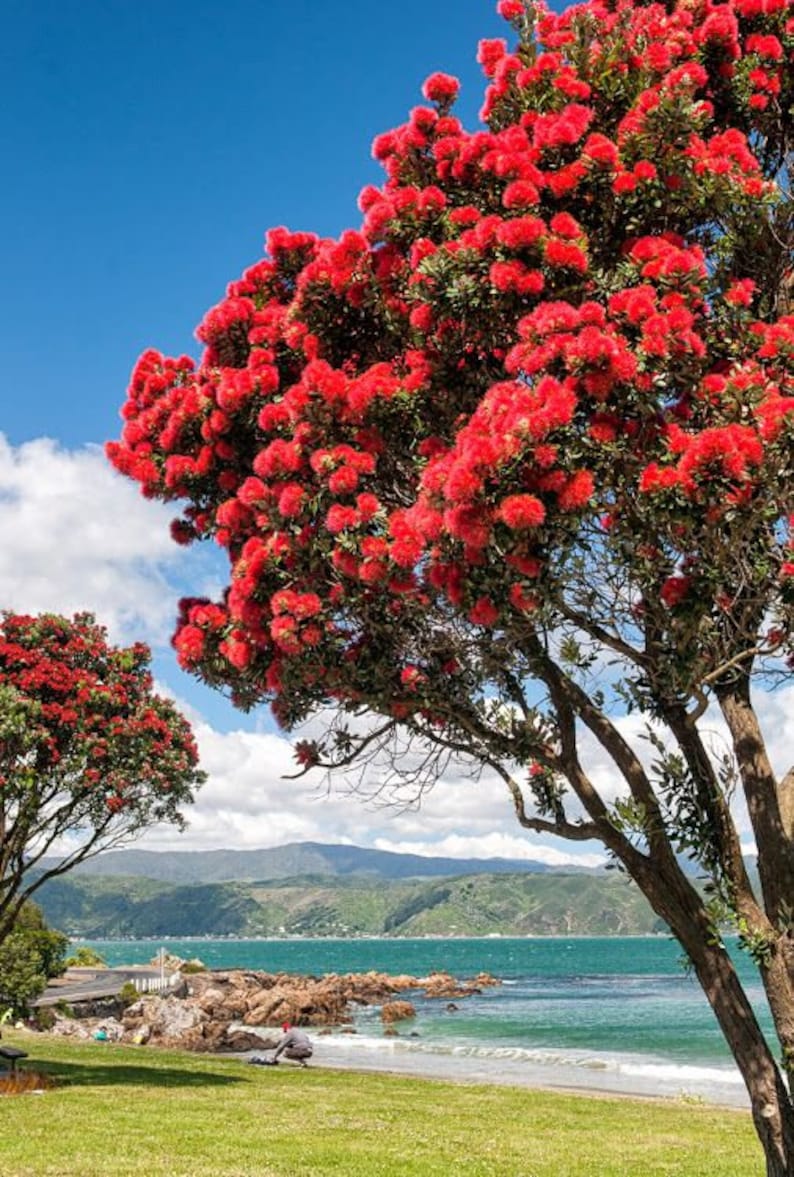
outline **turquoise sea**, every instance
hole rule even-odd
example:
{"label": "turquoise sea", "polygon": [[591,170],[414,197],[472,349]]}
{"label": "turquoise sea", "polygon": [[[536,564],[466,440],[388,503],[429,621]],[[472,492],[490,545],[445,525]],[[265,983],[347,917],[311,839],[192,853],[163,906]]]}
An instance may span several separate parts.
{"label": "turquoise sea", "polygon": [[[677,944],[667,938],[497,938],[473,939],[362,939],[90,941],[110,965],[146,963],[163,947],[184,959],[199,958],[209,969],[240,968],[315,975],[373,970],[421,976],[440,968],[464,979],[486,970],[503,983],[456,1002],[457,1010],[447,1010],[447,1002],[418,998],[416,1022],[406,1024],[397,1038],[384,1038],[377,1009],[362,1009],[355,1017],[356,1033],[317,1038],[317,1056],[333,1064],[484,1080],[694,1098],[744,1106],[745,1091],[714,1018],[695,979],[685,973]],[[763,1024],[769,1025],[768,1010],[751,962],[737,954],[737,964]]]}

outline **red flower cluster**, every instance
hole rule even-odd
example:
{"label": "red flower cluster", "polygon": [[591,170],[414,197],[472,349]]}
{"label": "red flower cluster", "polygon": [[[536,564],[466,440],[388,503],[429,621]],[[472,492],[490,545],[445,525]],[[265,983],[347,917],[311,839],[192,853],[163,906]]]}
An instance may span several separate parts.
{"label": "red flower cluster", "polygon": [[[158,810],[161,818],[175,818],[174,804],[190,799],[190,786],[200,783],[196,747],[190,728],[170,702],[152,693],[148,648],[140,644],[127,649],[108,646],[104,630],[87,614],[69,620],[53,615],[30,616],[5,613],[0,620],[0,691],[3,695],[4,733],[0,745],[0,771],[8,821],[29,790],[32,771],[52,798],[60,797],[61,811],[75,827],[104,825],[109,812],[129,811],[132,815]],[[64,799],[71,794],[71,807]]]}
{"label": "red flower cluster", "polygon": [[730,249],[731,236],[758,224],[760,203],[774,203],[779,126],[770,111],[794,99],[794,29],[780,0],[655,4],[592,0],[557,14],[541,9],[533,34],[525,4],[501,0],[499,10],[525,40],[516,52],[503,39],[482,42],[478,56],[487,79],[482,128],[468,132],[451,112],[459,82],[445,73],[432,74],[407,122],[374,141],[386,182],[360,194],[363,225],[333,241],[277,228],[267,236],[267,252],[205,317],[197,333],[206,349],[199,365],[147,351],[132,374],[121,441],[107,446],[111,461],[153,497],[188,502],[174,533],[181,542],[212,536],[230,555],[230,584],[222,602],[184,601],[175,643],[180,662],[213,683],[231,683],[239,702],[271,697],[284,723],[310,702],[400,699],[404,715],[426,706],[425,686],[445,663],[392,637],[407,618],[418,634],[455,609],[468,629],[525,627],[558,590],[567,553],[586,535],[622,560],[638,527],[648,533],[637,590],[671,614],[705,598],[695,559],[714,520],[784,498],[778,471],[789,468],[794,425],[794,321],[762,293],[763,273],[752,267],[752,249]]}

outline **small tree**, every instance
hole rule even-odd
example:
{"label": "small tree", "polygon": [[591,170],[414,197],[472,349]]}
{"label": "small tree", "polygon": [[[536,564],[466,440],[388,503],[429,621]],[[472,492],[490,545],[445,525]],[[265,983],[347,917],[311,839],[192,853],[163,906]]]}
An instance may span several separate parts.
{"label": "small tree", "polygon": [[72,955],[67,958],[65,962],[66,967],[86,967],[107,968],[107,963],[100,953],[87,946],[79,946]]}
{"label": "small tree", "polygon": [[[206,349],[200,365],[147,351],[133,373],[122,440],[109,446],[110,459],[152,497],[189,503],[173,534],[181,543],[211,537],[230,553],[230,585],[222,601],[186,600],[174,642],[183,665],[248,708],[267,698],[286,729],[333,704],[342,715],[322,740],[297,744],[301,764],[345,767],[407,736],[424,751],[417,770],[432,781],[447,754],[466,753],[502,775],[523,828],[579,841],[599,839],[645,894],[685,949],[745,1079],[770,1175],[794,1174],[794,1039],[794,771],[779,777],[770,761],[751,687],[789,682],[793,648],[794,316],[791,312],[794,211],[790,190],[794,32],[788,0],[592,0],[555,15],[529,0],[500,0],[518,42],[484,41],[478,56],[488,79],[481,128],[469,133],[452,112],[459,84],[447,74],[431,75],[407,124],[375,141],[387,182],[362,192],[363,227],[331,241],[278,228],[267,236],[268,254],[236,281],[198,329]],[[717,928],[727,913],[755,960],[771,1007],[777,1045],[766,1041]],[[734,802],[744,800],[758,855],[759,892],[747,877]],[[617,792],[599,790],[591,766],[594,746],[613,763]],[[681,853],[699,862],[712,896],[704,899],[680,865]],[[728,733],[717,755],[704,726],[706,715]],[[628,713],[646,721],[646,745],[628,738]],[[382,716],[369,730],[343,719],[352,713]]]}
{"label": "small tree", "polygon": [[188,724],[171,702],[153,693],[148,649],[140,644],[120,649],[107,644],[105,631],[86,613],[69,620],[52,614],[35,617],[5,613],[0,620],[0,944],[13,928],[27,899],[48,879],[61,875],[88,857],[128,841],[152,824],[165,821],[183,827],[181,807],[192,801],[194,788],[204,779],[197,767],[197,750]]}
{"label": "small tree", "polygon": [[44,990],[49,979],[60,975],[64,970],[68,938],[60,932],[48,928],[38,907],[32,903],[26,903],[22,907],[10,932],[0,943],[0,1006],[10,1011],[11,1016],[24,1016],[29,1013],[30,1005]]}

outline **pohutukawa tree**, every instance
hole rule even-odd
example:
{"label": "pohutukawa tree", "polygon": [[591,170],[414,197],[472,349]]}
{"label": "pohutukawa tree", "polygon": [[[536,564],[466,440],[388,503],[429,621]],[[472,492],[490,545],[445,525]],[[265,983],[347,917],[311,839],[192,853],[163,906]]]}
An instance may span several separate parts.
{"label": "pohutukawa tree", "polygon": [[0,616],[0,943],[10,934],[27,899],[48,879],[61,875],[88,857],[128,841],[151,825],[162,821],[184,826],[180,808],[193,800],[193,790],[203,782],[191,729],[172,702],[153,693],[148,648],[140,643],[126,649],[108,645],[105,632],[88,613],[69,619],[54,615],[28,616],[6,613]]}
{"label": "pohutukawa tree", "polygon": [[[500,0],[513,39],[482,41],[478,56],[488,81],[479,129],[466,131],[454,114],[457,79],[434,73],[406,124],[375,140],[387,179],[360,194],[364,225],[333,240],[275,228],[265,250],[197,329],[205,350],[200,363],[146,351],[132,376],[121,442],[109,445],[110,460],[153,498],[187,501],[173,534],[181,542],[212,538],[229,553],[230,584],[221,601],[185,600],[174,642],[182,665],[247,708],[268,699],[285,729],[332,704],[342,716],[321,739],[296,746],[302,765],[348,765],[406,734],[438,756],[462,750],[502,776],[525,830],[603,843],[669,925],[691,962],[745,1079],[770,1175],[794,1174],[794,1109],[786,1084],[794,1074],[794,770],[781,777],[771,763],[751,687],[764,674],[773,689],[789,675],[794,648],[794,343],[791,170],[794,21],[788,0],[590,0],[559,15],[523,0]],[[778,1039],[767,1041],[718,932],[729,917],[757,963]],[[743,797],[757,850],[760,887],[748,877],[733,803]],[[586,752],[595,745],[612,759],[619,795],[599,793]],[[649,743],[639,746],[626,735],[628,711],[647,721]],[[711,885],[705,897],[679,863],[694,859]],[[724,755],[710,748],[705,719],[724,724]],[[364,711],[382,719],[363,735],[343,717]],[[431,753],[423,762],[430,779],[440,764]]]}

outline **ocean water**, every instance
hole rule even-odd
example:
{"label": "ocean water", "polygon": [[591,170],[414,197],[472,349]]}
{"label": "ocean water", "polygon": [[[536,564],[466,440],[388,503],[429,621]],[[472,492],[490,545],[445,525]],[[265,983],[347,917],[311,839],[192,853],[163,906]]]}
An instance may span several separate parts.
{"label": "ocean water", "polygon": [[[746,1107],[746,1092],[709,1007],[695,979],[683,970],[678,946],[667,937],[571,938],[205,940],[89,941],[110,965],[148,963],[162,947],[183,958],[199,958],[208,968],[240,968],[311,975],[374,971],[423,975],[441,968],[462,979],[487,971],[503,983],[470,997],[457,999],[451,1011],[447,1001],[410,996],[417,1006],[417,1018],[400,1026],[398,1038],[384,1037],[377,1008],[364,1008],[355,1014],[355,1034],[333,1033],[316,1037],[316,1059],[329,1065],[433,1075],[478,1081],[592,1089],[621,1093],[686,1098]],[[762,1024],[770,1026],[767,1007],[751,963],[738,953],[736,962]]]}

